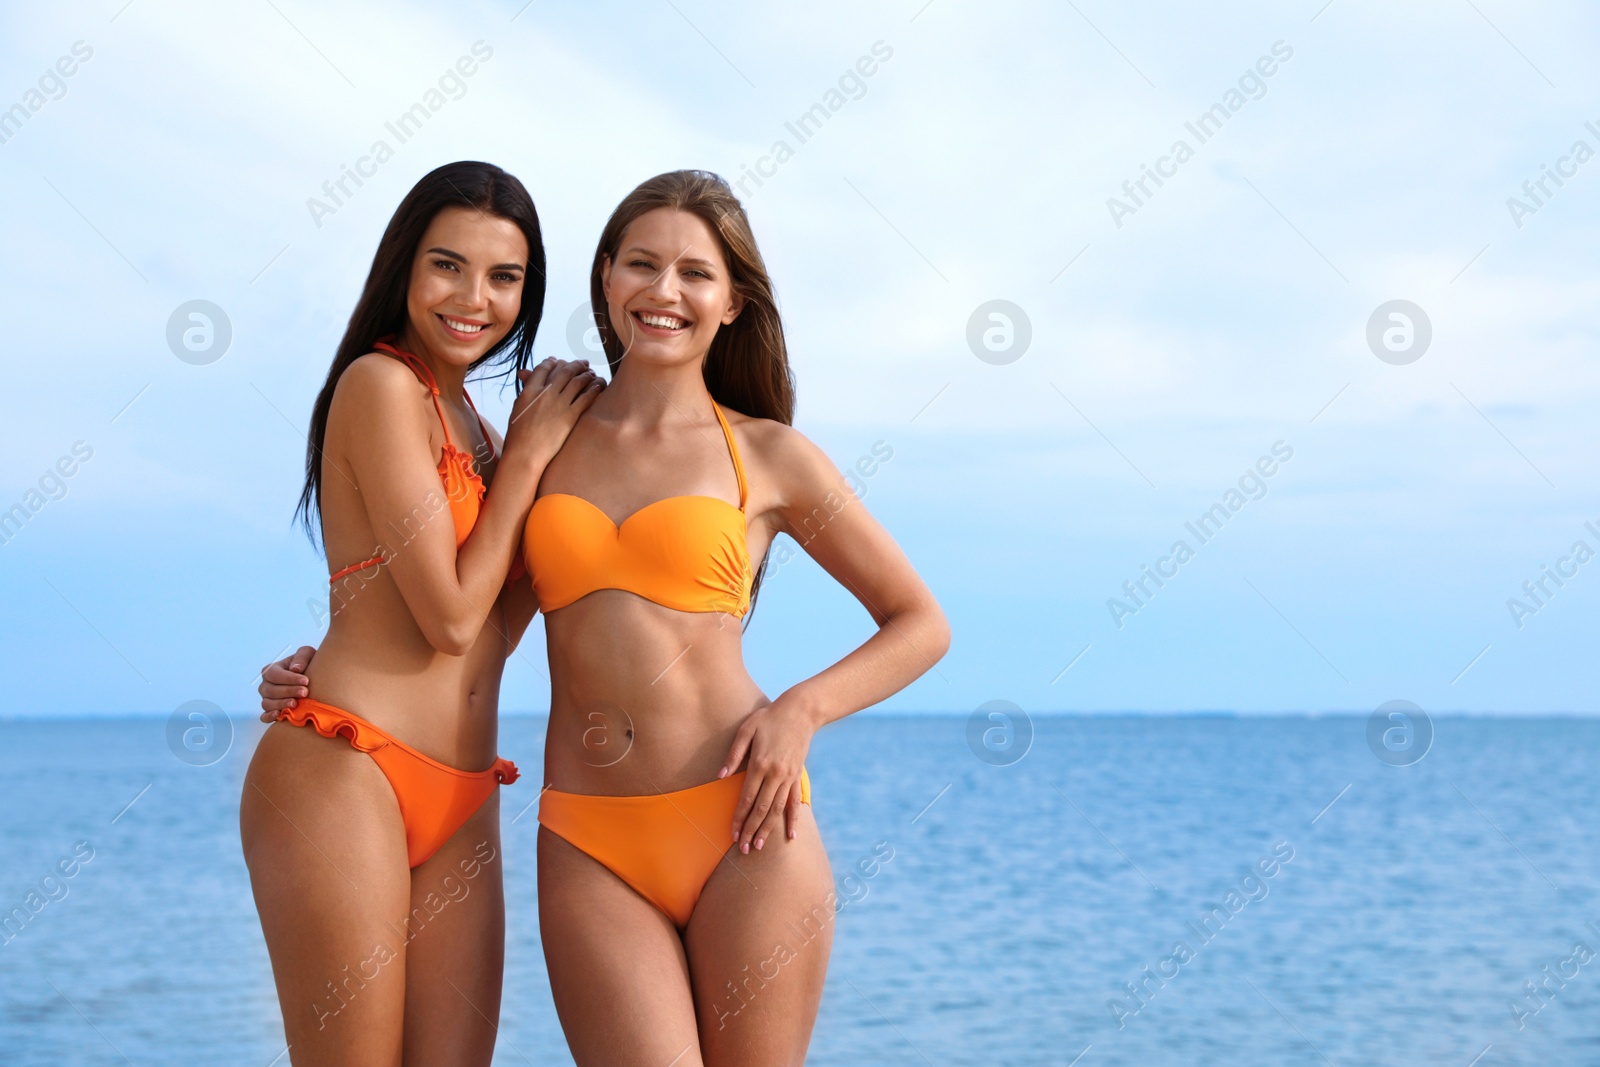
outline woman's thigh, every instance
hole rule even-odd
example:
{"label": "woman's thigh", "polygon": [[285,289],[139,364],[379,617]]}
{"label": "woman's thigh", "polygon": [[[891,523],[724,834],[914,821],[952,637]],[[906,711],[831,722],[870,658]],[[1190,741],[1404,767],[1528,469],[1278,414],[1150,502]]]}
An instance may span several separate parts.
{"label": "woman's thigh", "polygon": [[780,834],[769,838],[762,850],[743,854],[732,848],[704,887],[684,937],[692,978],[704,1059],[708,1067],[749,1064],[776,1065],[803,1064],[820,1003],[831,948],[835,903],[831,868],[810,805],[801,805],[797,836],[792,840]]}
{"label": "woman's thigh", "polygon": [[540,929],[556,1009],[575,1062],[582,1067],[701,1067],[695,1012],[682,943],[671,921],[603,865],[542,826],[538,835],[538,882]]}
{"label": "woman's thigh", "polygon": [[277,724],[263,737],[246,775],[241,801],[241,839],[279,996],[291,1061],[297,1067],[325,1064],[394,1066],[400,1063],[406,986],[404,948],[394,931],[403,919],[410,897],[410,876],[399,809],[388,781],[372,759],[340,739],[324,738],[308,728]]}
{"label": "woman's thigh", "polygon": [[405,1032],[405,1063],[412,1064],[488,1065],[492,1058],[499,1022],[504,962],[505,908],[499,823],[500,810],[498,789],[439,851],[412,872],[410,910],[405,920],[407,965]]}

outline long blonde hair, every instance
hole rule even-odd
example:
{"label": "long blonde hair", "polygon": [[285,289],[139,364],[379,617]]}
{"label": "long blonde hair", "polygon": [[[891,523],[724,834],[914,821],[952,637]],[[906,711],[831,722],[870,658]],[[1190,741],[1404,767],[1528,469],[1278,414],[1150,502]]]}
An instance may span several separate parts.
{"label": "long blonde hair", "polygon": [[[628,226],[643,214],[662,207],[691,213],[704,220],[719,240],[734,291],[744,299],[743,309],[733,323],[719,327],[703,363],[703,379],[715,402],[750,416],[792,425],[795,403],[795,380],[789,364],[783,328],[772,284],[743,207],[722,176],[703,170],[679,170],[658,175],[640,184],[622,200],[610,217],[598,241],[591,273],[591,308],[613,378],[626,350],[611,322],[602,283],[602,264],[615,259]],[[769,557],[764,554],[752,585],[750,609],[744,618],[748,625]]]}

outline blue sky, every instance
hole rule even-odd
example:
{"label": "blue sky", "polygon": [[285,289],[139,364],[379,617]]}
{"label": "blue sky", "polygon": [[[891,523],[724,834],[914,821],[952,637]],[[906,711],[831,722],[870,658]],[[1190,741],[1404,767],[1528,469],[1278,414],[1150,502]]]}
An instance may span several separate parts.
{"label": "blue sky", "polygon": [[[1600,14],[1580,4],[1173,4],[975,5],[946,0],[727,10],[699,0],[633,5],[317,5],[295,0],[237,6],[110,1],[8,10],[0,40],[0,107],[27,111],[0,128],[1,284],[12,294],[0,506],[41,504],[0,547],[3,640],[15,673],[0,714],[161,713],[196,698],[247,711],[257,668],[289,642],[316,641],[324,567],[291,524],[308,411],[389,213],[419,175],[453,158],[488,158],[521,176],[541,208],[552,277],[539,354],[568,355],[567,322],[586,298],[587,264],[604,217],[638,180],[687,165],[746,179],[747,207],[778,287],[800,389],[797,425],[844,467],[888,447],[863,499],[914,560],[954,623],[951,653],[884,710],[967,710],[1003,698],[1029,710],[1365,711],[1396,698],[1433,710],[1591,712],[1600,563],[1572,555],[1577,541],[1600,552],[1595,442],[1600,100],[1594,62]],[[803,556],[771,575],[746,640],[751,672],[772,696],[865,641],[872,622],[852,597]],[[176,359],[165,335],[175,308],[199,298],[223,308],[233,335],[224,356],[203,366]],[[1420,307],[1432,330],[1426,351],[1381,360],[1367,340],[1373,313],[1395,299]],[[1022,309],[1030,342],[986,360],[968,342],[975,312],[995,299]],[[506,710],[548,706],[539,624],[507,671]],[[433,89],[440,107],[402,144],[386,127]],[[330,213],[308,204],[349,166],[369,173]],[[1228,519],[1204,542],[1185,526],[1219,503]],[[485,414],[502,421],[510,397],[479,391]],[[1171,576],[1128,598],[1147,565]],[[481,41],[472,76],[446,76]],[[382,139],[393,157],[362,164]]]}

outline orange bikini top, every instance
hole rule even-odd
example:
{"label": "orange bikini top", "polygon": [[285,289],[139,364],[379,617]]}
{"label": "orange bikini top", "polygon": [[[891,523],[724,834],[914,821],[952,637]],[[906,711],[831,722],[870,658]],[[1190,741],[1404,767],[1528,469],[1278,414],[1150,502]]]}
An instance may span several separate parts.
{"label": "orange bikini top", "polygon": [[[486,490],[471,453],[460,450],[453,445],[439,399],[440,391],[433,375],[425,363],[416,356],[395,346],[391,337],[375,342],[374,348],[398,358],[428,387],[445,436],[445,440],[437,470],[442,480],[455,531],[457,549],[463,544],[476,524]],[[352,573],[385,562],[382,554],[345,568],[330,576],[330,584]],[[521,576],[521,553],[517,553],[507,583]],[[482,422],[470,395],[464,390],[464,395],[475,416]],[[487,428],[482,429],[492,457],[494,446]]]}
{"label": "orange bikini top", "polygon": [[550,493],[536,499],[524,528],[523,554],[540,610],[547,614],[600,589],[621,589],[673,609],[694,612],[722,611],[740,619],[748,609],[752,569],[748,552],[745,507],[748,488],[739,452],[722,409],[712,401],[737,474],[740,505],[736,507],[717,497],[687,494],[655,501],[626,517],[619,526],[590,501],[568,493]]}

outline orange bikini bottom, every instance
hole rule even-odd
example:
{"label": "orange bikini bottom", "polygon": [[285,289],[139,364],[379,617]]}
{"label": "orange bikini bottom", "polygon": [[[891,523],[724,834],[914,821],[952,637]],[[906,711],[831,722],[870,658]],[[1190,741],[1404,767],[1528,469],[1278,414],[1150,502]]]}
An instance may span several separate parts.
{"label": "orange bikini bottom", "polygon": [[392,786],[402,818],[410,868],[418,867],[435,853],[478,810],[500,784],[511,784],[519,775],[513,762],[499,757],[487,770],[468,772],[445,765],[407,745],[371,723],[342,709],[308,698],[298,698],[297,707],[280,710],[277,719],[298,726],[311,726],[325,738],[343,737],[356,749],[370,755]]}
{"label": "orange bikini bottom", "polygon": [[[746,773],[742,771],[698,786],[662,794],[619,796],[575,794],[545,788],[540,799],[538,822],[606,867],[683,929],[687,926],[705,884],[730,847],[732,825]],[[810,779],[803,767],[801,779],[801,801],[810,804]]]}

